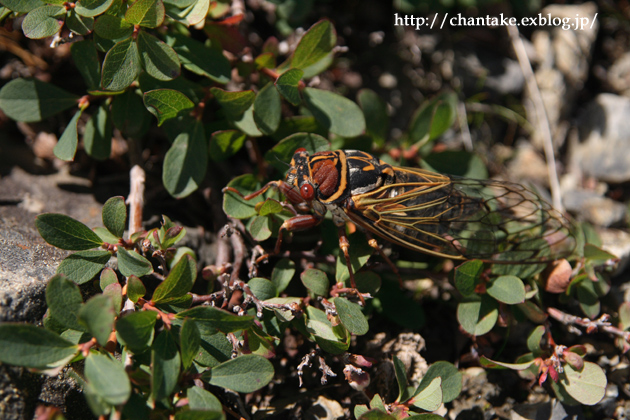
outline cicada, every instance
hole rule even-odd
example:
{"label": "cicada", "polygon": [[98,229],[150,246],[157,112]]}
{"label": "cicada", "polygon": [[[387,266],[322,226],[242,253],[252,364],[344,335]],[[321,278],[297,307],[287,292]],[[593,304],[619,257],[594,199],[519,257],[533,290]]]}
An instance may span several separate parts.
{"label": "cicada", "polygon": [[527,263],[544,263],[568,256],[576,245],[570,222],[537,194],[521,185],[504,181],[470,179],[441,174],[421,169],[393,166],[363,151],[343,150],[320,152],[311,155],[301,147],[294,154],[285,181],[271,181],[260,190],[242,198],[248,200],[260,195],[272,187],[277,187],[293,204],[306,206],[312,210],[306,214],[298,213],[284,222],[280,228],[274,253],[280,253],[283,232],[308,229],[321,223],[328,210],[339,231],[340,246],[348,265],[352,287],[355,287],[349,255],[349,246],[344,224],[351,222],[363,229],[368,235],[370,245],[378,251],[396,271],[395,267],[383,253],[370,233],[390,242],[422,253],[458,260],[478,259],[490,263],[516,264]]}

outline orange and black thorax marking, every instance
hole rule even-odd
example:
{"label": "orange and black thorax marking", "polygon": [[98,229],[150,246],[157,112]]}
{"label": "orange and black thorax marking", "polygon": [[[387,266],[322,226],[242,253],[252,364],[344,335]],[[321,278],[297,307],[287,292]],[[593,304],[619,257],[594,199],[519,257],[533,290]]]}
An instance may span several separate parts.
{"label": "orange and black thorax marking", "polygon": [[315,191],[315,199],[324,204],[337,205],[343,205],[350,197],[369,192],[384,185],[392,184],[395,179],[394,170],[390,165],[365,152],[354,150],[338,150],[329,152],[319,152],[309,156],[306,151],[296,152],[291,163],[292,168],[287,176],[287,182],[300,190],[304,184],[311,184]]}

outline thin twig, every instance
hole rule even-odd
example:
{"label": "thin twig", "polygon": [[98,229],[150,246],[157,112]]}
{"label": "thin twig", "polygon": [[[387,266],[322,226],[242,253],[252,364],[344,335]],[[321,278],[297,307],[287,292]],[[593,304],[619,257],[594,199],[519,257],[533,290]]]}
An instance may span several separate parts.
{"label": "thin twig", "polygon": [[136,232],[142,230],[142,218],[144,199],[145,175],[145,171],[138,165],[134,165],[130,172],[130,192],[127,201],[130,207],[129,228],[129,236]]}
{"label": "thin twig", "polygon": [[549,316],[568,326],[573,326],[577,325],[585,328],[587,333],[592,333],[600,330],[621,338],[630,344],[630,331],[625,331],[615,327],[609,322],[610,316],[604,313],[599,319],[593,320],[586,318],[581,318],[561,311],[555,308],[551,307],[546,310]]}
{"label": "thin twig", "polygon": [[457,111],[458,121],[460,126],[460,130],[462,135],[462,141],[464,145],[465,150],[471,153],[473,149],[473,145],[470,131],[468,126],[466,110],[466,105],[462,102],[458,103]]}
{"label": "thin twig", "polygon": [[517,58],[526,81],[526,85],[533,103],[534,107],[537,126],[543,140],[543,146],[547,163],[549,180],[553,206],[559,211],[563,213],[563,208],[561,199],[560,188],[556,166],[550,125],[545,108],[541,93],[537,84],[532,67],[527,55],[523,41],[520,37],[519,32],[516,26],[507,25],[507,29]]}

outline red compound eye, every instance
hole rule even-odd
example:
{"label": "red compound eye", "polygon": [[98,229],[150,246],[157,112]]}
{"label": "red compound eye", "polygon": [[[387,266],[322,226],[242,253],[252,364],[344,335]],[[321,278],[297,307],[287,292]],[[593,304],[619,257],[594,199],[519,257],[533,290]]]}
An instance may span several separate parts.
{"label": "red compound eye", "polygon": [[306,152],[308,151],[304,148],[299,148],[295,150],[294,154],[305,152]]}
{"label": "red compound eye", "polygon": [[309,201],[313,200],[314,196],[314,189],[312,185],[308,184],[304,184],[300,189],[300,193],[303,199]]}

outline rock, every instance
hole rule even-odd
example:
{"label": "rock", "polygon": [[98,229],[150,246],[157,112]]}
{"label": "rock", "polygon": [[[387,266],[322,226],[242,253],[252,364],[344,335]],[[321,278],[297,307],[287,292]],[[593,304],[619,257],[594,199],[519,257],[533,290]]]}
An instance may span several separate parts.
{"label": "rock", "polygon": [[630,148],[630,98],[609,94],[600,94],[586,108],[583,115],[578,124],[580,143],[574,146],[571,156],[572,163],[586,174],[606,182],[619,183],[630,181],[630,154],[624,152]]}
{"label": "rock", "polygon": [[308,420],[335,420],[346,417],[344,411],[339,402],[332,400],[320,395],[317,400],[305,413],[304,418]]}
{"label": "rock", "polygon": [[585,417],[580,406],[573,407],[560,403],[558,400],[554,399],[552,401],[533,404],[524,404],[515,406],[511,414],[511,420],[537,420],[541,419],[552,420],[583,420]]}
{"label": "rock", "polygon": [[[45,286],[47,281],[55,272],[57,265],[69,253],[46,244],[41,238],[34,224],[35,218],[39,212],[57,212],[67,214],[78,219],[92,227],[100,225],[100,204],[89,194],[66,191],[72,189],[80,191],[85,189],[85,180],[62,174],[50,176],[34,176],[16,167],[0,181],[0,247],[4,251],[0,253],[0,322],[23,322],[38,323],[46,311],[45,296]],[[50,378],[30,373],[25,369],[2,364],[0,373],[0,419],[31,419],[38,404],[58,406],[70,418],[93,418],[77,383],[63,373],[56,377]],[[66,190],[59,188],[62,184]]]}
{"label": "rock", "polygon": [[622,273],[627,266],[630,259],[630,234],[624,230],[614,229],[599,229],[598,233],[602,242],[601,248],[619,258],[619,261],[613,275]]}
{"label": "rock", "polygon": [[563,198],[563,202],[567,210],[576,213],[578,219],[587,221],[597,226],[606,227],[614,225],[623,221],[626,213],[626,208],[623,204],[603,196],[595,191],[583,190],[573,190],[565,193]]}
{"label": "rock", "polygon": [[[532,40],[538,65],[535,74],[536,81],[540,89],[553,137],[558,142],[554,145],[559,147],[564,137],[562,123],[572,115],[574,110],[575,98],[582,89],[588,76],[591,52],[597,36],[598,24],[596,17],[597,7],[595,3],[588,2],[578,5],[549,5],[540,12],[541,17],[548,19],[566,19],[573,24],[576,16],[589,19],[589,23],[594,21],[593,25],[585,28],[565,28],[549,24],[538,29],[532,34]],[[532,140],[537,148],[542,148],[542,139],[540,135],[534,135]],[[530,105],[527,109],[527,115],[536,115]]]}
{"label": "rock", "polygon": [[626,52],[616,60],[608,70],[607,80],[611,87],[618,93],[627,97],[630,97],[630,52]]}

